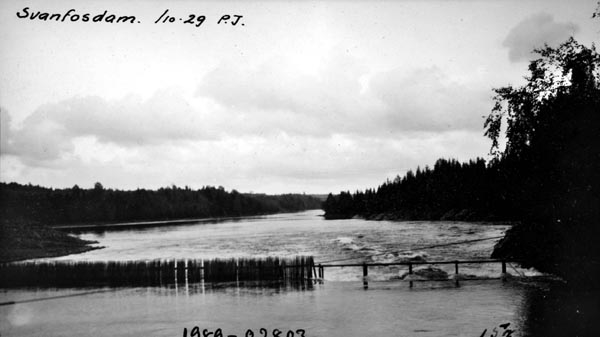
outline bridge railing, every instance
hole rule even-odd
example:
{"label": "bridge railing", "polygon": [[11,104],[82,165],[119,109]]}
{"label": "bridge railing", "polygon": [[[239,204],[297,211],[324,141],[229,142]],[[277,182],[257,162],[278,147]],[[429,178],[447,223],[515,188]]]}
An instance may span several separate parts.
{"label": "bridge railing", "polygon": [[[477,260],[462,260],[440,261],[413,261],[401,262],[379,263],[368,263],[364,262],[360,263],[326,264],[317,264],[316,269],[317,267],[316,277],[321,280],[324,279],[324,268],[362,267],[363,274],[363,284],[366,290],[368,286],[368,273],[369,267],[401,266],[407,266],[409,275],[413,275],[413,266],[418,265],[430,265],[453,264],[455,267],[455,275],[459,275],[459,264],[477,264],[500,263],[502,271],[501,277],[506,274],[506,267],[507,261],[499,259],[479,259]],[[460,279],[457,277],[454,279],[457,285]],[[413,280],[410,280],[409,283],[412,288],[413,285]]]}

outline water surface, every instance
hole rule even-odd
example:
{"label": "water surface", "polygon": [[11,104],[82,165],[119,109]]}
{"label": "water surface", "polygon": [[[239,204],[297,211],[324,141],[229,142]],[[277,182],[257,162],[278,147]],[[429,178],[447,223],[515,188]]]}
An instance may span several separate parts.
{"label": "water surface", "polygon": [[[493,240],[432,248],[425,247],[462,241],[483,239],[501,236],[509,226],[459,222],[440,222],[418,221],[407,222],[351,220],[323,220],[322,211],[312,211],[233,220],[217,223],[205,223],[134,229],[78,234],[83,239],[99,241],[106,248],[76,255],[57,258],[61,260],[123,260],[166,259],[199,259],[218,258],[310,255],[315,257],[315,262],[397,262],[416,258],[428,261],[441,261],[489,258],[494,244],[497,240]],[[499,277],[499,264],[460,267],[463,272],[482,276]],[[326,280],[361,280],[362,274],[353,270],[327,270]],[[379,268],[373,272],[372,278],[388,279],[402,273],[404,268]],[[454,267],[439,265],[450,270]]]}
{"label": "water surface", "polygon": [[[289,330],[304,329],[307,336],[480,336],[485,329],[490,332],[500,324],[510,323],[514,336],[526,336],[529,294],[537,288],[515,281],[504,282],[496,278],[500,275],[500,266],[496,264],[461,266],[461,272],[480,276],[483,280],[461,282],[458,287],[453,281],[435,282],[415,282],[412,288],[398,277],[406,271],[403,267],[382,267],[369,270],[369,290],[363,290],[362,271],[358,268],[327,268],[324,283],[301,289],[278,287],[234,287],[227,285],[196,284],[172,286],[164,288],[117,288],[99,292],[95,289],[16,289],[0,291],[0,302],[21,301],[97,291],[86,295],[0,306],[0,332],[2,336],[182,336],[184,328],[222,329],[224,335],[243,336],[249,328],[259,337],[259,328],[282,330],[284,337]],[[495,240],[432,248],[427,247],[454,242],[490,238],[502,235],[508,227],[460,222],[402,222],[351,220],[324,221],[320,210],[211,223],[205,223],[77,234],[82,238],[99,241],[106,248],[76,255],[57,258],[61,260],[118,260],[268,256],[313,255],[317,262],[391,262],[417,258],[434,261],[489,258]],[[454,266],[437,265],[452,274]],[[516,268],[513,273],[536,273]]]}

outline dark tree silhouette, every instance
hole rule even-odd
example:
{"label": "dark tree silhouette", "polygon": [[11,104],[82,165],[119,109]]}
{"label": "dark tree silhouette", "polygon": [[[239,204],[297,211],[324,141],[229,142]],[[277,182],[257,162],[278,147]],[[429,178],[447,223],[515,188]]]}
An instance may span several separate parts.
{"label": "dark tree silhouette", "polygon": [[407,172],[403,177],[398,176],[392,181],[387,181],[375,190],[358,191],[353,194],[342,192],[338,195],[329,195],[323,206],[326,219],[341,219],[359,216],[370,219],[374,219],[463,220],[495,220],[501,216],[505,219],[512,219],[515,214],[506,193],[491,194],[490,190],[498,190],[506,186],[505,178],[498,173],[500,167],[497,161],[488,166],[483,159],[479,158],[465,163],[460,163],[455,160],[438,159],[432,170],[428,167]]}
{"label": "dark tree silhouette", "polygon": [[77,186],[67,189],[54,189],[14,183],[0,183],[0,216],[4,221],[24,223],[32,222],[46,224],[93,223],[145,220],[159,220],[213,217],[256,215],[317,209],[321,207],[321,201],[311,196],[296,194],[273,195],[253,194],[243,194],[236,191],[227,192],[222,186],[218,188],[207,186],[197,190],[174,186],[153,190],[138,189],[134,191],[125,191],[106,189],[98,182],[92,189],[82,189]]}
{"label": "dark tree silhouette", "polygon": [[[513,228],[495,249],[493,256],[517,259],[527,266],[532,266],[539,270],[557,274],[578,285],[597,285],[599,253],[598,245],[600,220],[600,95],[599,82],[600,57],[594,46],[587,48],[571,38],[556,48],[547,47],[535,51],[541,56],[530,63],[527,84],[518,88],[508,87],[496,89],[496,104],[485,123],[486,133],[493,141],[492,150],[502,162],[506,174],[513,185],[520,187],[513,197],[519,202],[523,223]],[[499,151],[498,142],[503,121],[507,122],[506,135],[506,149]]]}

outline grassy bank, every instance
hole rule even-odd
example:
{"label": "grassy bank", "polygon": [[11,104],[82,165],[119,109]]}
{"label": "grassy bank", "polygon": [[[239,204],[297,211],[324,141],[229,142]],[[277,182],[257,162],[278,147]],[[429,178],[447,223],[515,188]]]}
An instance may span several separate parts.
{"label": "grassy bank", "polygon": [[55,257],[80,253],[100,248],[89,246],[97,241],[86,241],[40,224],[17,222],[10,222],[3,220],[0,224],[0,262],[7,262],[39,258]]}

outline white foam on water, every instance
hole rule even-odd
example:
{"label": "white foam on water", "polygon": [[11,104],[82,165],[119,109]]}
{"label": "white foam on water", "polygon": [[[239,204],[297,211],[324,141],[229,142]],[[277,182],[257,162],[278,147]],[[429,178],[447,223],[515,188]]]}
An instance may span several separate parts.
{"label": "white foam on water", "polygon": [[414,251],[410,251],[408,252],[404,252],[399,254],[399,258],[409,261],[426,261],[429,256],[428,252],[423,251],[419,251],[413,252]]}
{"label": "white foam on water", "polygon": [[342,244],[349,244],[353,242],[354,241],[353,238],[349,237],[339,237],[337,238],[332,241]]}

